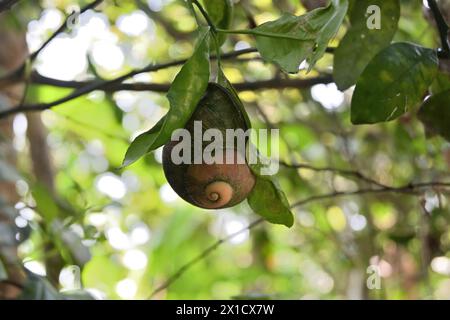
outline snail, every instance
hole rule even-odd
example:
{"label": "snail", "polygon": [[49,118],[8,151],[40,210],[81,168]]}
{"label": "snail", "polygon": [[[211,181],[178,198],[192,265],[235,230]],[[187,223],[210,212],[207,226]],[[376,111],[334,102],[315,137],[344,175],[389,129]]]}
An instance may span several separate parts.
{"label": "snail", "polygon": [[[202,157],[201,162],[195,162],[191,164],[175,164],[172,158],[172,152],[179,141],[170,141],[163,146],[163,168],[167,181],[178,195],[186,201],[198,207],[209,209],[220,209],[234,206],[245,200],[255,185],[255,178],[245,159],[245,152],[240,151],[236,148],[232,148],[224,141],[220,152],[214,155],[215,161],[211,163],[206,161]],[[210,82],[205,93],[185,127],[191,133],[195,130],[195,125],[201,121],[202,132],[208,129],[218,129],[225,138],[227,129],[238,129],[247,130],[245,118],[231,93],[221,85]],[[202,141],[201,146],[202,152],[209,143]],[[191,146],[195,144],[193,138],[196,134],[190,134]],[[194,147],[191,147],[191,154],[194,154]]]}

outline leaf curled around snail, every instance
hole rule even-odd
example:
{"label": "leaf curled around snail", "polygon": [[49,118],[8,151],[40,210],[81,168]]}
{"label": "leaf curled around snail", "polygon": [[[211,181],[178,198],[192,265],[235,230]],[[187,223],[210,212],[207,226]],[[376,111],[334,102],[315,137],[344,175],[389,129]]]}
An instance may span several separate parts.
{"label": "leaf curled around snail", "polygon": [[[224,138],[221,146],[223,159],[216,158],[215,160],[222,160],[211,163],[205,163],[203,157],[201,163],[193,164],[192,159],[190,163],[174,164],[172,160],[172,152],[179,141],[170,141],[163,148],[163,167],[168,182],[181,198],[196,206],[209,209],[216,209],[234,206],[244,200],[252,190],[255,183],[255,178],[245,160],[245,153],[229,147]],[[195,140],[195,131],[200,122],[202,134],[209,129],[219,130],[223,137],[226,137],[226,132],[230,129],[234,130],[241,129],[243,133],[248,129],[246,117],[242,112],[241,108],[236,99],[230,91],[218,84],[210,83],[205,94],[198,104],[194,112],[185,127],[190,133],[190,154],[193,155],[200,150],[194,150]],[[202,140],[201,147],[202,155],[204,150],[211,142]],[[231,154],[232,163],[226,163]],[[217,153],[214,157],[221,157]]]}

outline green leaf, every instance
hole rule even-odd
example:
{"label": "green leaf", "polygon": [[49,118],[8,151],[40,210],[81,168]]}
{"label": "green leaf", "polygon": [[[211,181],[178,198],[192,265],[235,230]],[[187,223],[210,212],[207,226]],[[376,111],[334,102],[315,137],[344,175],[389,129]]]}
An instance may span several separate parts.
{"label": "green leaf", "polygon": [[450,90],[448,90],[432,96],[426,100],[420,109],[418,115],[419,119],[423,122],[425,126],[431,133],[438,134],[445,138],[448,141],[450,141]]}
{"label": "green leaf", "polygon": [[435,51],[412,44],[406,43],[396,43],[391,45],[379,53],[369,64],[360,77],[357,84],[353,95],[351,107],[351,120],[353,124],[369,124],[394,120],[412,108],[421,101],[424,94],[435,77],[438,69],[438,59]]}
{"label": "green leaf", "polygon": [[[365,68],[375,55],[390,44],[393,37],[396,32],[400,15],[400,7],[399,0],[359,0],[354,3],[350,19],[351,21],[351,26],[337,48],[334,54],[334,72],[333,76],[337,85],[340,90],[344,90],[354,85]],[[381,29],[369,29],[367,26],[367,8],[372,5],[377,5],[381,10]]]}
{"label": "green leaf", "polygon": [[166,115],[165,115],[149,130],[141,134],[137,137],[132,142],[127,150],[124,161],[122,167],[128,166],[149,152],[149,148],[159,133],[166,119]]}
{"label": "green leaf", "polygon": [[45,220],[49,225],[54,219],[58,217],[59,213],[59,208],[49,190],[43,185],[38,183],[33,187],[32,192],[33,197],[36,203],[37,210]]}
{"label": "green leaf", "polygon": [[147,153],[165,144],[170,138],[173,131],[183,127],[187,122],[191,116],[204,93],[208,84],[210,74],[209,57],[209,28],[205,28],[200,31],[199,40],[193,55],[189,58],[175,78],[168,92],[167,97],[170,103],[170,108],[167,114],[153,128],[137,137],[131,144],[127,151],[123,162],[123,166],[127,166],[133,163]]}
{"label": "green leaf", "polygon": [[337,32],[345,16],[348,6],[348,0],[333,0],[328,7],[316,9],[301,16],[297,16],[285,13],[278,20],[267,22],[253,29],[252,32],[256,37],[256,45],[258,50],[265,60],[276,63],[285,71],[289,73],[297,73],[301,62],[306,59],[309,64],[310,70],[325,52],[329,42]]}
{"label": "green leaf", "polygon": [[30,272],[27,272],[28,276],[24,289],[21,294],[20,299],[23,300],[62,300],[62,298],[59,294],[57,290],[44,278],[34,274]]}
{"label": "green leaf", "polygon": [[[204,6],[207,12],[215,26],[221,29],[229,29],[231,26],[233,18],[233,9],[234,4],[232,0],[204,0]],[[218,34],[218,40],[220,46],[225,42],[226,38],[226,34]]]}
{"label": "green leaf", "polygon": [[291,213],[289,204],[283,191],[279,187],[271,178],[270,176],[260,176],[256,174],[256,183],[252,191],[247,199],[250,206],[255,213],[261,216],[271,223],[284,225],[291,228],[294,222],[292,211]]}

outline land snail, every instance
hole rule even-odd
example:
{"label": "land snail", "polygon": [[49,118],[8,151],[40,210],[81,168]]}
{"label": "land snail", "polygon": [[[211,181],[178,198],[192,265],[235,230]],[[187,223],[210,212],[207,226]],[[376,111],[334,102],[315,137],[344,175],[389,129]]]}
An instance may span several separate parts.
{"label": "land snail", "polygon": [[[215,157],[223,160],[214,162],[206,161],[202,158],[200,163],[184,164],[174,164],[171,155],[174,148],[179,142],[171,140],[163,146],[163,169],[168,182],[174,190],[181,198],[195,206],[207,209],[220,209],[234,206],[245,200],[255,185],[255,177],[249,167],[245,158],[245,153],[229,147],[223,140],[223,149]],[[194,131],[196,125],[201,121],[202,132],[211,128],[218,129],[225,138],[227,129],[247,129],[245,118],[232,93],[222,86],[215,83],[210,83],[205,93],[185,127],[190,133]],[[194,155],[194,134],[191,134],[191,154]],[[202,150],[207,147],[210,142],[201,141]]]}

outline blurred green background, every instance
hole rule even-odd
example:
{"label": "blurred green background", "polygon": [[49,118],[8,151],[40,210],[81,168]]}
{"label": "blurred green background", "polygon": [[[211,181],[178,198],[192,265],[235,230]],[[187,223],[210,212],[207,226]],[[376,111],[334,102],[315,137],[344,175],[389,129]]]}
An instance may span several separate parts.
{"label": "blurred green background", "polygon": [[[20,198],[15,204],[18,214],[15,222],[21,233],[19,255],[27,269],[44,276],[59,290],[78,288],[76,266],[80,266],[82,286],[96,298],[119,299],[145,299],[181,267],[216,241],[241,229],[257,218],[246,203],[231,209],[212,211],[198,209],[181,200],[166,183],[161,164],[161,149],[126,169],[118,169],[131,139],[155,124],[167,110],[168,102],[163,93],[122,91],[113,93],[95,92],[41,113],[41,118],[47,132],[46,140],[53,168],[54,193],[33,172],[33,157],[30,151],[29,119],[21,113],[13,117],[13,146],[17,154],[17,173],[21,176],[14,185]],[[158,299],[229,299],[234,298],[301,299],[377,299],[450,298],[450,216],[447,196],[443,190],[430,189],[417,197],[399,194],[360,195],[330,198],[294,208],[295,224],[291,229],[265,223],[222,244],[168,287],[152,297]],[[351,126],[349,106],[352,90],[340,93],[334,84],[319,84],[310,88],[273,90],[244,91],[239,93],[255,128],[280,127],[280,158],[288,162],[296,161],[317,166],[357,170],[385,184],[399,186],[414,182],[449,178],[450,144],[439,137],[426,138],[425,130],[413,114],[394,122],[368,126]],[[111,1],[81,16],[72,30],[62,33],[38,56],[35,66],[40,75],[63,80],[109,79],[145,65],[189,57],[193,48],[196,23],[182,0]],[[86,1],[46,0],[42,1],[23,1],[8,14],[8,22],[24,30],[30,52],[36,50],[60,25],[73,4],[84,6]],[[334,173],[281,168],[277,178],[291,203],[319,194],[366,187],[363,182]],[[297,75],[285,75],[254,53],[223,62],[227,77],[233,82],[250,82],[277,78],[309,78],[331,71],[333,55],[326,55],[308,75],[304,69]],[[240,29],[277,18],[284,11],[302,15],[306,10],[301,1],[240,0],[236,3],[233,28]],[[433,48],[439,44],[436,30],[424,15],[422,1],[402,1],[402,15],[395,41],[409,41]],[[30,85],[26,98],[28,102],[48,102],[68,94],[71,90],[43,85]],[[171,83],[180,67],[175,67],[156,72],[136,75],[129,82]],[[222,51],[227,52],[254,46],[253,38],[234,34],[227,39]],[[371,265],[378,266],[381,289],[368,289],[366,283],[372,274],[366,270]],[[345,31],[343,27],[331,46],[337,46]]]}

